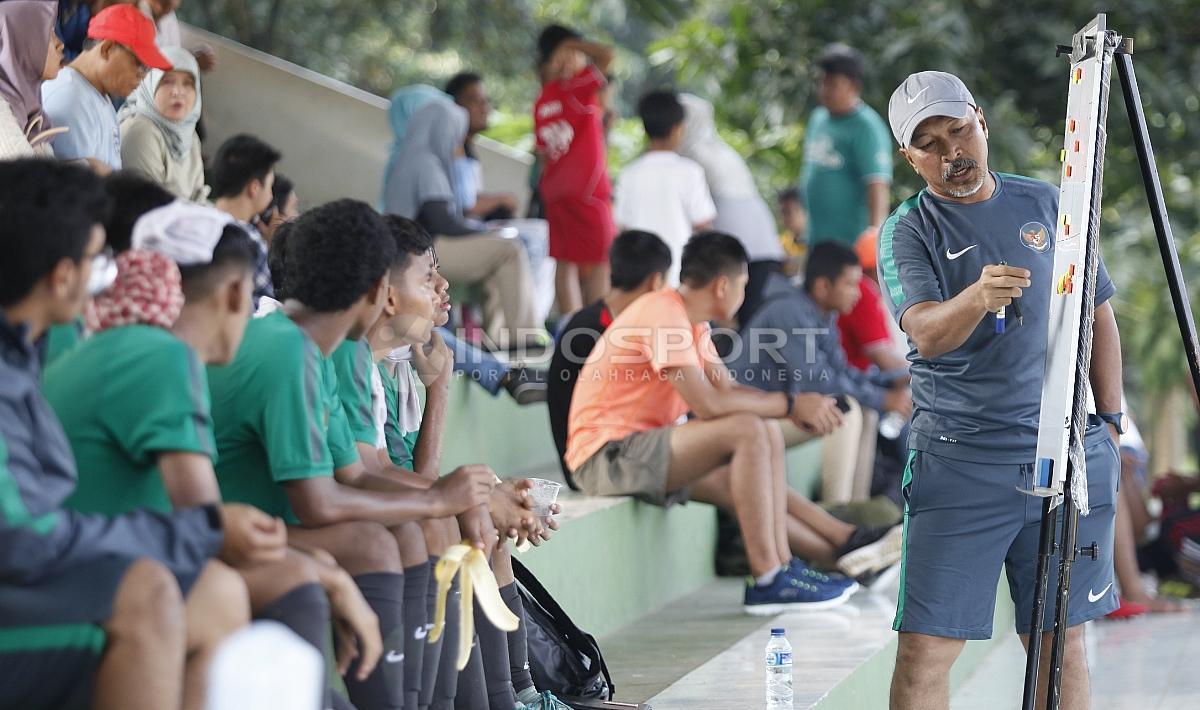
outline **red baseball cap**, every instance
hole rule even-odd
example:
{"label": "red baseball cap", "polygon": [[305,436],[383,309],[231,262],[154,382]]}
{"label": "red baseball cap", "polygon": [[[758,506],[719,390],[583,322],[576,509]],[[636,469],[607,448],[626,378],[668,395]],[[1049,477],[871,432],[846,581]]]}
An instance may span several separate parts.
{"label": "red baseball cap", "polygon": [[171,63],[158,49],[155,42],[156,32],[154,23],[132,4],[119,4],[108,7],[92,18],[88,27],[88,38],[96,40],[110,40],[129,48],[141,63],[151,68],[169,71],[173,68]]}

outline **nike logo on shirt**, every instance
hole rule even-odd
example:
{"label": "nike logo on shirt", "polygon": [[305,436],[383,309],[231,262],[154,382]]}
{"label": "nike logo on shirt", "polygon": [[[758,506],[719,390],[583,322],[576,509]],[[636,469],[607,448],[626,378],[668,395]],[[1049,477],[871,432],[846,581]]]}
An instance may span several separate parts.
{"label": "nike logo on shirt", "polygon": [[390,664],[398,663],[404,660],[404,654],[405,653],[393,650],[387,653],[385,657],[385,661]]}
{"label": "nike logo on shirt", "polygon": [[951,252],[948,248],[946,251],[946,257],[950,260],[955,260],[972,249],[977,247],[979,244],[974,244],[963,249],[957,252]]}
{"label": "nike logo on shirt", "polygon": [[1089,589],[1088,599],[1090,603],[1094,603],[1098,601],[1103,598],[1111,587],[1113,582],[1111,582],[1098,594],[1094,594]]}
{"label": "nike logo on shirt", "polygon": [[418,627],[414,631],[414,639],[419,640],[426,638],[431,627],[432,626],[427,625],[423,625]]}

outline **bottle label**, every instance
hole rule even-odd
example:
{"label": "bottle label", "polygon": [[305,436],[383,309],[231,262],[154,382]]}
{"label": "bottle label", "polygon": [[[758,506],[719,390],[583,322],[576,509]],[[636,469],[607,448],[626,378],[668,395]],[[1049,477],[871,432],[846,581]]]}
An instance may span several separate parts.
{"label": "bottle label", "polygon": [[792,661],[792,653],[785,651],[775,651],[766,653],[766,664],[771,667],[787,665],[791,665]]}

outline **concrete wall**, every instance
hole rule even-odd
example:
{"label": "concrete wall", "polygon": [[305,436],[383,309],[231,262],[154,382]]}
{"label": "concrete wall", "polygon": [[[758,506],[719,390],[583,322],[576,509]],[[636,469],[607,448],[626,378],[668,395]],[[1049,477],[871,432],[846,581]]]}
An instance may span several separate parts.
{"label": "concrete wall", "polygon": [[[377,205],[392,136],[387,119],[388,100],[195,27],[183,26],[184,44],[189,46],[203,42],[213,47],[218,57],[218,68],[203,77],[204,122],[208,133],[203,149],[210,156],[226,138],[241,132],[254,134],[281,150],[285,156],[278,169],[293,179],[305,207],[344,197],[353,197]],[[476,142],[484,171],[486,189],[515,192],[523,206],[528,199],[527,174],[533,157],[482,137]]]}

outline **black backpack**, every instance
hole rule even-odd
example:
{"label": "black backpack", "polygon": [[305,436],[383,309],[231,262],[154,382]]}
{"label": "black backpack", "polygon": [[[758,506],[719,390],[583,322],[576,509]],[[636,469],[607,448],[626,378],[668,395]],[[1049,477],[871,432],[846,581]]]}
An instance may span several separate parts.
{"label": "black backpack", "polygon": [[553,692],[556,696],[588,699],[611,700],[615,694],[615,688],[595,638],[577,627],[562,608],[529,570],[514,558],[512,564],[526,615],[530,672],[537,688]]}

